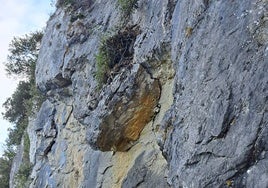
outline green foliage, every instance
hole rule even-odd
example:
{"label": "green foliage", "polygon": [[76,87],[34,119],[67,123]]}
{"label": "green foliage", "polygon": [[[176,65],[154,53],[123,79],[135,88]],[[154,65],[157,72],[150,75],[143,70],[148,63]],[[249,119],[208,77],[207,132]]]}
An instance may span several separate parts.
{"label": "green foliage", "polygon": [[2,156],[4,159],[13,160],[13,158],[14,158],[16,154],[15,149],[11,146],[5,146],[5,148],[3,156]]}
{"label": "green foliage", "polygon": [[19,145],[22,137],[26,128],[28,124],[27,108],[26,107],[27,102],[32,98],[32,95],[30,91],[31,87],[31,83],[24,81],[20,81],[15,91],[10,98],[7,99],[3,105],[4,109],[5,107],[5,112],[3,113],[2,114],[4,118],[15,125],[13,129],[9,129],[9,134],[7,142],[7,145]]}
{"label": "green foliage", "polygon": [[30,144],[30,140],[28,135],[27,132],[25,132],[24,137],[24,144],[23,159],[23,163],[20,165],[19,170],[15,176],[15,181],[16,187],[21,188],[29,187],[29,178],[32,170],[32,166],[29,159]]}
{"label": "green foliage", "polygon": [[75,3],[75,0],[58,0],[56,6],[58,8],[63,7],[61,8],[66,8],[67,10],[71,10]]}
{"label": "green foliage", "polygon": [[9,47],[9,51],[10,55],[9,54],[7,58],[8,62],[6,64],[6,70],[9,75],[21,76],[23,77],[28,76],[28,77],[33,75],[35,70],[35,64],[38,56],[39,50],[40,45],[43,34],[42,32],[38,31],[27,35],[26,35],[22,37],[15,37],[11,42]]}
{"label": "green foliage", "polygon": [[106,74],[108,70],[108,68],[106,58],[104,54],[102,53],[100,53],[96,55],[97,67],[97,73],[96,71],[95,76],[97,80],[98,84],[98,88],[100,89],[104,83],[105,83],[107,78]]}
{"label": "green foliage", "polygon": [[14,145],[15,146],[20,145],[21,139],[28,124],[28,119],[29,115],[31,115],[33,110],[37,110],[40,106],[44,99],[40,92],[37,89],[35,85],[35,68],[39,50],[40,43],[43,35],[42,32],[38,31],[22,37],[15,37],[11,42],[9,51],[10,53],[7,58],[6,69],[8,74],[19,77],[23,76],[27,78],[23,81],[20,81],[14,93],[4,102],[3,107],[5,108],[5,112],[2,114],[5,119],[14,124],[14,128],[9,129],[9,135],[7,141],[6,141],[8,146]]}
{"label": "green foliage", "polygon": [[6,69],[9,75],[24,77],[24,81],[20,81],[14,93],[4,102],[3,106],[6,110],[2,114],[5,119],[14,124],[14,127],[9,129],[8,139],[6,141],[7,148],[4,155],[0,159],[0,188],[5,187],[9,187],[9,176],[15,152],[11,149],[17,147],[21,143],[22,137],[24,137],[24,141],[23,162],[16,177],[16,187],[28,187],[28,180],[31,170],[31,165],[29,161],[30,140],[25,130],[26,130],[28,123],[28,118],[40,108],[41,104],[44,100],[44,98],[35,86],[35,68],[40,46],[41,39],[43,35],[41,32],[35,32],[23,37],[15,38],[11,41],[8,58],[7,57]]}
{"label": "green foliage", "polygon": [[17,188],[23,188],[28,187],[29,181],[29,177],[31,173],[32,169],[32,165],[28,162],[26,162],[22,164],[21,165],[18,172],[15,177],[15,184]]}
{"label": "green foliage", "polygon": [[26,114],[26,109],[24,103],[27,100],[31,98],[31,96],[29,92],[30,88],[31,87],[29,82],[24,81],[20,81],[15,91],[12,95],[11,97],[10,97],[4,102],[3,107],[5,108],[5,112],[2,114],[5,119],[12,123],[17,123],[21,121],[24,117]]}
{"label": "green foliage", "polygon": [[79,19],[80,19],[80,20],[85,18],[85,15],[81,13],[77,14],[72,14],[70,20],[70,22],[74,22]]}
{"label": "green foliage", "polygon": [[12,161],[4,159],[5,158],[0,158],[0,188],[5,188],[9,187],[9,174],[11,169]]}
{"label": "green foliage", "polygon": [[11,147],[7,147],[4,152],[3,156],[1,157],[0,158],[0,188],[5,188],[9,187],[9,179],[12,163],[12,161],[15,155],[15,152],[13,148]]}
{"label": "green foliage", "polygon": [[133,58],[134,50],[133,46],[137,35],[138,34],[138,30],[130,29],[131,28],[126,28],[126,29],[122,31],[118,31],[115,35],[106,37],[103,37],[100,44],[98,54],[94,57],[96,57],[96,70],[95,77],[98,83],[99,89],[101,88],[103,84],[105,84],[110,77],[112,72],[113,72],[113,74],[117,72],[120,67],[126,66],[129,62]]}
{"label": "green foliage", "polygon": [[74,2],[74,0],[64,0],[63,3],[65,6],[72,5]]}
{"label": "green foliage", "polygon": [[45,99],[44,97],[37,88],[36,88],[34,83],[29,82],[21,81],[12,96],[12,97],[8,98],[4,104],[3,105],[5,109],[5,113],[2,113],[3,117],[15,125],[12,129],[8,129],[9,133],[7,141],[6,141],[8,146],[15,145],[15,146],[20,144],[21,140],[21,139],[28,124],[28,118],[34,114],[38,110]]}
{"label": "green foliage", "polygon": [[103,38],[101,44],[99,48],[99,52],[98,53],[95,57],[96,57],[96,70],[95,77],[98,83],[98,88],[100,89],[105,82],[106,82],[107,78],[107,74],[109,69],[108,64],[110,59],[108,50],[106,44],[107,39],[105,38]]}
{"label": "green foliage", "polygon": [[29,157],[30,147],[30,143],[29,134],[28,136],[27,132],[25,132],[24,137],[24,149],[23,158],[28,160],[29,162]]}
{"label": "green foliage", "polygon": [[25,119],[22,120],[24,121],[20,121],[22,122],[16,124],[13,128],[9,128],[8,131],[9,131],[7,141],[6,139],[6,144],[9,146],[17,146],[21,143],[21,139],[28,124],[27,125],[28,121]]}
{"label": "green foliage", "polygon": [[25,101],[24,102],[24,106],[26,109],[26,116],[29,117],[33,116],[40,108],[42,104],[45,100],[45,96],[38,90],[35,84],[35,82],[32,82],[30,85],[29,93],[31,96],[32,97]]}
{"label": "green foliage", "polygon": [[124,16],[128,16],[132,13],[135,8],[137,8],[137,4],[138,0],[118,0],[118,3],[122,12],[123,12]]}

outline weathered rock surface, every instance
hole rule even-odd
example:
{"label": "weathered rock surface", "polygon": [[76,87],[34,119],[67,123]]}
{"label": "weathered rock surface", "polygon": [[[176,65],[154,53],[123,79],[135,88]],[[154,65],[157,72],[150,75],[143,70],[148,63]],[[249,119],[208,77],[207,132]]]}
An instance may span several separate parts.
{"label": "weathered rock surface", "polygon": [[[147,6],[157,12],[151,12],[147,9],[138,9],[130,19],[126,26],[121,26],[124,20],[116,2],[97,1],[87,5],[73,9],[69,7],[60,7],[58,2],[59,7],[49,21],[42,43],[36,70],[38,88],[45,93],[48,99],[42,106],[32,127],[29,132],[31,138],[31,160],[35,164],[31,175],[32,181],[31,187],[144,187],[153,186],[170,187],[166,181],[167,169],[167,163],[162,154],[156,140],[154,120],[158,117],[157,112],[162,116],[172,103],[163,104],[163,109],[158,105],[169,99],[172,94],[172,89],[164,90],[169,98],[162,96],[162,85],[172,82],[174,74],[170,57],[170,17],[165,16],[169,13],[167,9],[159,9],[162,4],[166,6],[167,2],[145,4],[141,1],[139,7]],[[95,75],[97,70],[95,57],[103,36],[118,34],[117,28],[121,28],[126,33],[129,29],[141,31],[135,38],[133,52],[133,58],[111,70],[111,76],[106,84],[99,90]],[[158,18],[157,14],[163,16],[163,20],[155,25],[143,15],[150,14],[156,22]],[[140,45],[145,45],[147,52],[143,54],[139,51],[145,48]]]}
{"label": "weathered rock surface", "polygon": [[[32,180],[31,187],[86,187],[90,188],[101,187],[107,188],[114,187],[190,187],[194,188],[205,187],[268,187],[268,156],[267,152],[268,140],[268,65],[267,0],[218,1],[202,0],[153,0],[149,1],[139,0],[137,6],[129,17],[124,17],[116,1],[77,1],[71,6],[63,6],[63,1],[58,1],[56,11],[49,20],[43,40],[36,69],[37,85],[47,97],[35,119],[28,128],[31,142],[30,159],[34,166],[31,176]],[[138,30],[133,46],[133,58],[109,70],[109,80],[99,89],[95,76],[97,71],[96,58],[103,37],[112,36],[129,29]]]}
{"label": "weathered rock surface", "polygon": [[175,187],[267,187],[268,161],[267,153],[268,105],[268,89],[267,19],[267,1],[254,1],[178,1],[175,8],[172,19],[172,58],[176,71],[174,95],[174,102],[171,109],[166,115],[162,131],[166,133],[162,138],[161,144],[169,165],[169,183]]}
{"label": "weathered rock surface", "polygon": [[131,72],[127,71],[115,77],[114,82],[101,93],[103,97],[100,101],[98,106],[93,114],[93,117],[98,118],[100,122],[100,124],[91,125],[92,116],[86,117],[85,121],[96,130],[98,129],[98,136],[96,141],[92,140],[96,137],[91,134],[95,132],[90,129],[88,135],[88,139],[93,146],[95,142],[99,150],[110,151],[126,151],[132,144],[130,143],[137,140],[145,125],[150,122],[154,113],[153,109],[157,105],[160,94],[160,86],[157,80],[152,79],[145,69],[138,64],[132,66]]}

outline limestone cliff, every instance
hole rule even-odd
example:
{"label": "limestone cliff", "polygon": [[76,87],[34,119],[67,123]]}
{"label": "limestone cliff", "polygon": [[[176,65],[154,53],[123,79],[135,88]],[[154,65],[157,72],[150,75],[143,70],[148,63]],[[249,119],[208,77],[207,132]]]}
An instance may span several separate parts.
{"label": "limestone cliff", "polygon": [[[180,0],[158,0],[118,1],[96,0],[70,1],[59,0],[55,12],[48,21],[41,47],[36,69],[37,86],[46,95],[47,99],[28,128],[31,143],[30,159],[33,164],[30,187],[81,187],[90,188],[101,187],[106,188],[129,187],[192,187],[250,187],[262,188],[268,186],[268,16],[268,0]],[[98,63],[104,45],[109,47],[107,52],[111,58],[105,70]]]}

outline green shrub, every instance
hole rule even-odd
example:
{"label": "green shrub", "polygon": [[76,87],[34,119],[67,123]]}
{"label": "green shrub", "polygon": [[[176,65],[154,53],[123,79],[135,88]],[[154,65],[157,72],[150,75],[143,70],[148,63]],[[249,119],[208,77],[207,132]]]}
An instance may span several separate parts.
{"label": "green shrub", "polygon": [[26,113],[27,117],[30,117],[34,115],[40,108],[42,104],[45,100],[45,96],[38,90],[35,84],[35,81],[33,81],[30,86],[30,88],[29,92],[31,96],[32,97],[27,100],[25,100],[23,105],[24,105],[26,109]]}
{"label": "green shrub", "polygon": [[32,165],[28,162],[22,164],[21,165],[18,172],[15,177],[15,184],[17,188],[24,188],[29,186],[29,178],[31,173],[32,167]]}
{"label": "green shrub", "polygon": [[29,136],[27,132],[25,132],[24,137],[24,154],[23,152],[24,156],[22,157],[28,161],[29,161],[29,157],[30,147],[30,141]]}
{"label": "green shrub", "polygon": [[72,23],[79,19],[80,19],[80,20],[85,18],[85,15],[81,13],[77,14],[71,15],[70,22],[72,22]]}
{"label": "green shrub", "polygon": [[127,16],[131,14],[136,7],[137,9],[137,4],[138,0],[118,0],[118,4],[119,4],[121,10],[125,16]]}
{"label": "green shrub", "polygon": [[102,86],[102,85],[106,83],[107,77],[107,73],[109,69],[108,67],[108,63],[109,59],[108,55],[104,46],[101,46],[99,50],[99,53],[95,56],[96,58],[96,68],[95,77],[98,83],[98,88],[99,90]]}
{"label": "green shrub", "polygon": [[107,36],[102,38],[98,53],[96,56],[96,68],[95,77],[98,83],[99,90],[107,81],[107,80],[111,78],[111,73],[115,74],[119,71],[120,67],[127,66],[132,59],[133,57],[134,51],[133,46],[136,39],[137,33],[138,35],[138,30],[134,30],[129,28],[126,28],[126,29],[122,31],[118,31],[115,35],[107,37]]}

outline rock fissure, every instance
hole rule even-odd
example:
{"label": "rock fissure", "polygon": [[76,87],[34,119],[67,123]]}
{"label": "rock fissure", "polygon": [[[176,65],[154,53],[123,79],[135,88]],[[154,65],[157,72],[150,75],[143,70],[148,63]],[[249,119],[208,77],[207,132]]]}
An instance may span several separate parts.
{"label": "rock fissure", "polygon": [[113,165],[109,165],[111,166],[107,166],[102,173],[103,176],[107,171],[113,167]]}
{"label": "rock fissure", "polygon": [[47,156],[49,152],[50,152],[52,148],[55,143],[55,142],[54,138],[47,147],[48,148],[45,148],[43,155],[43,156]]}

